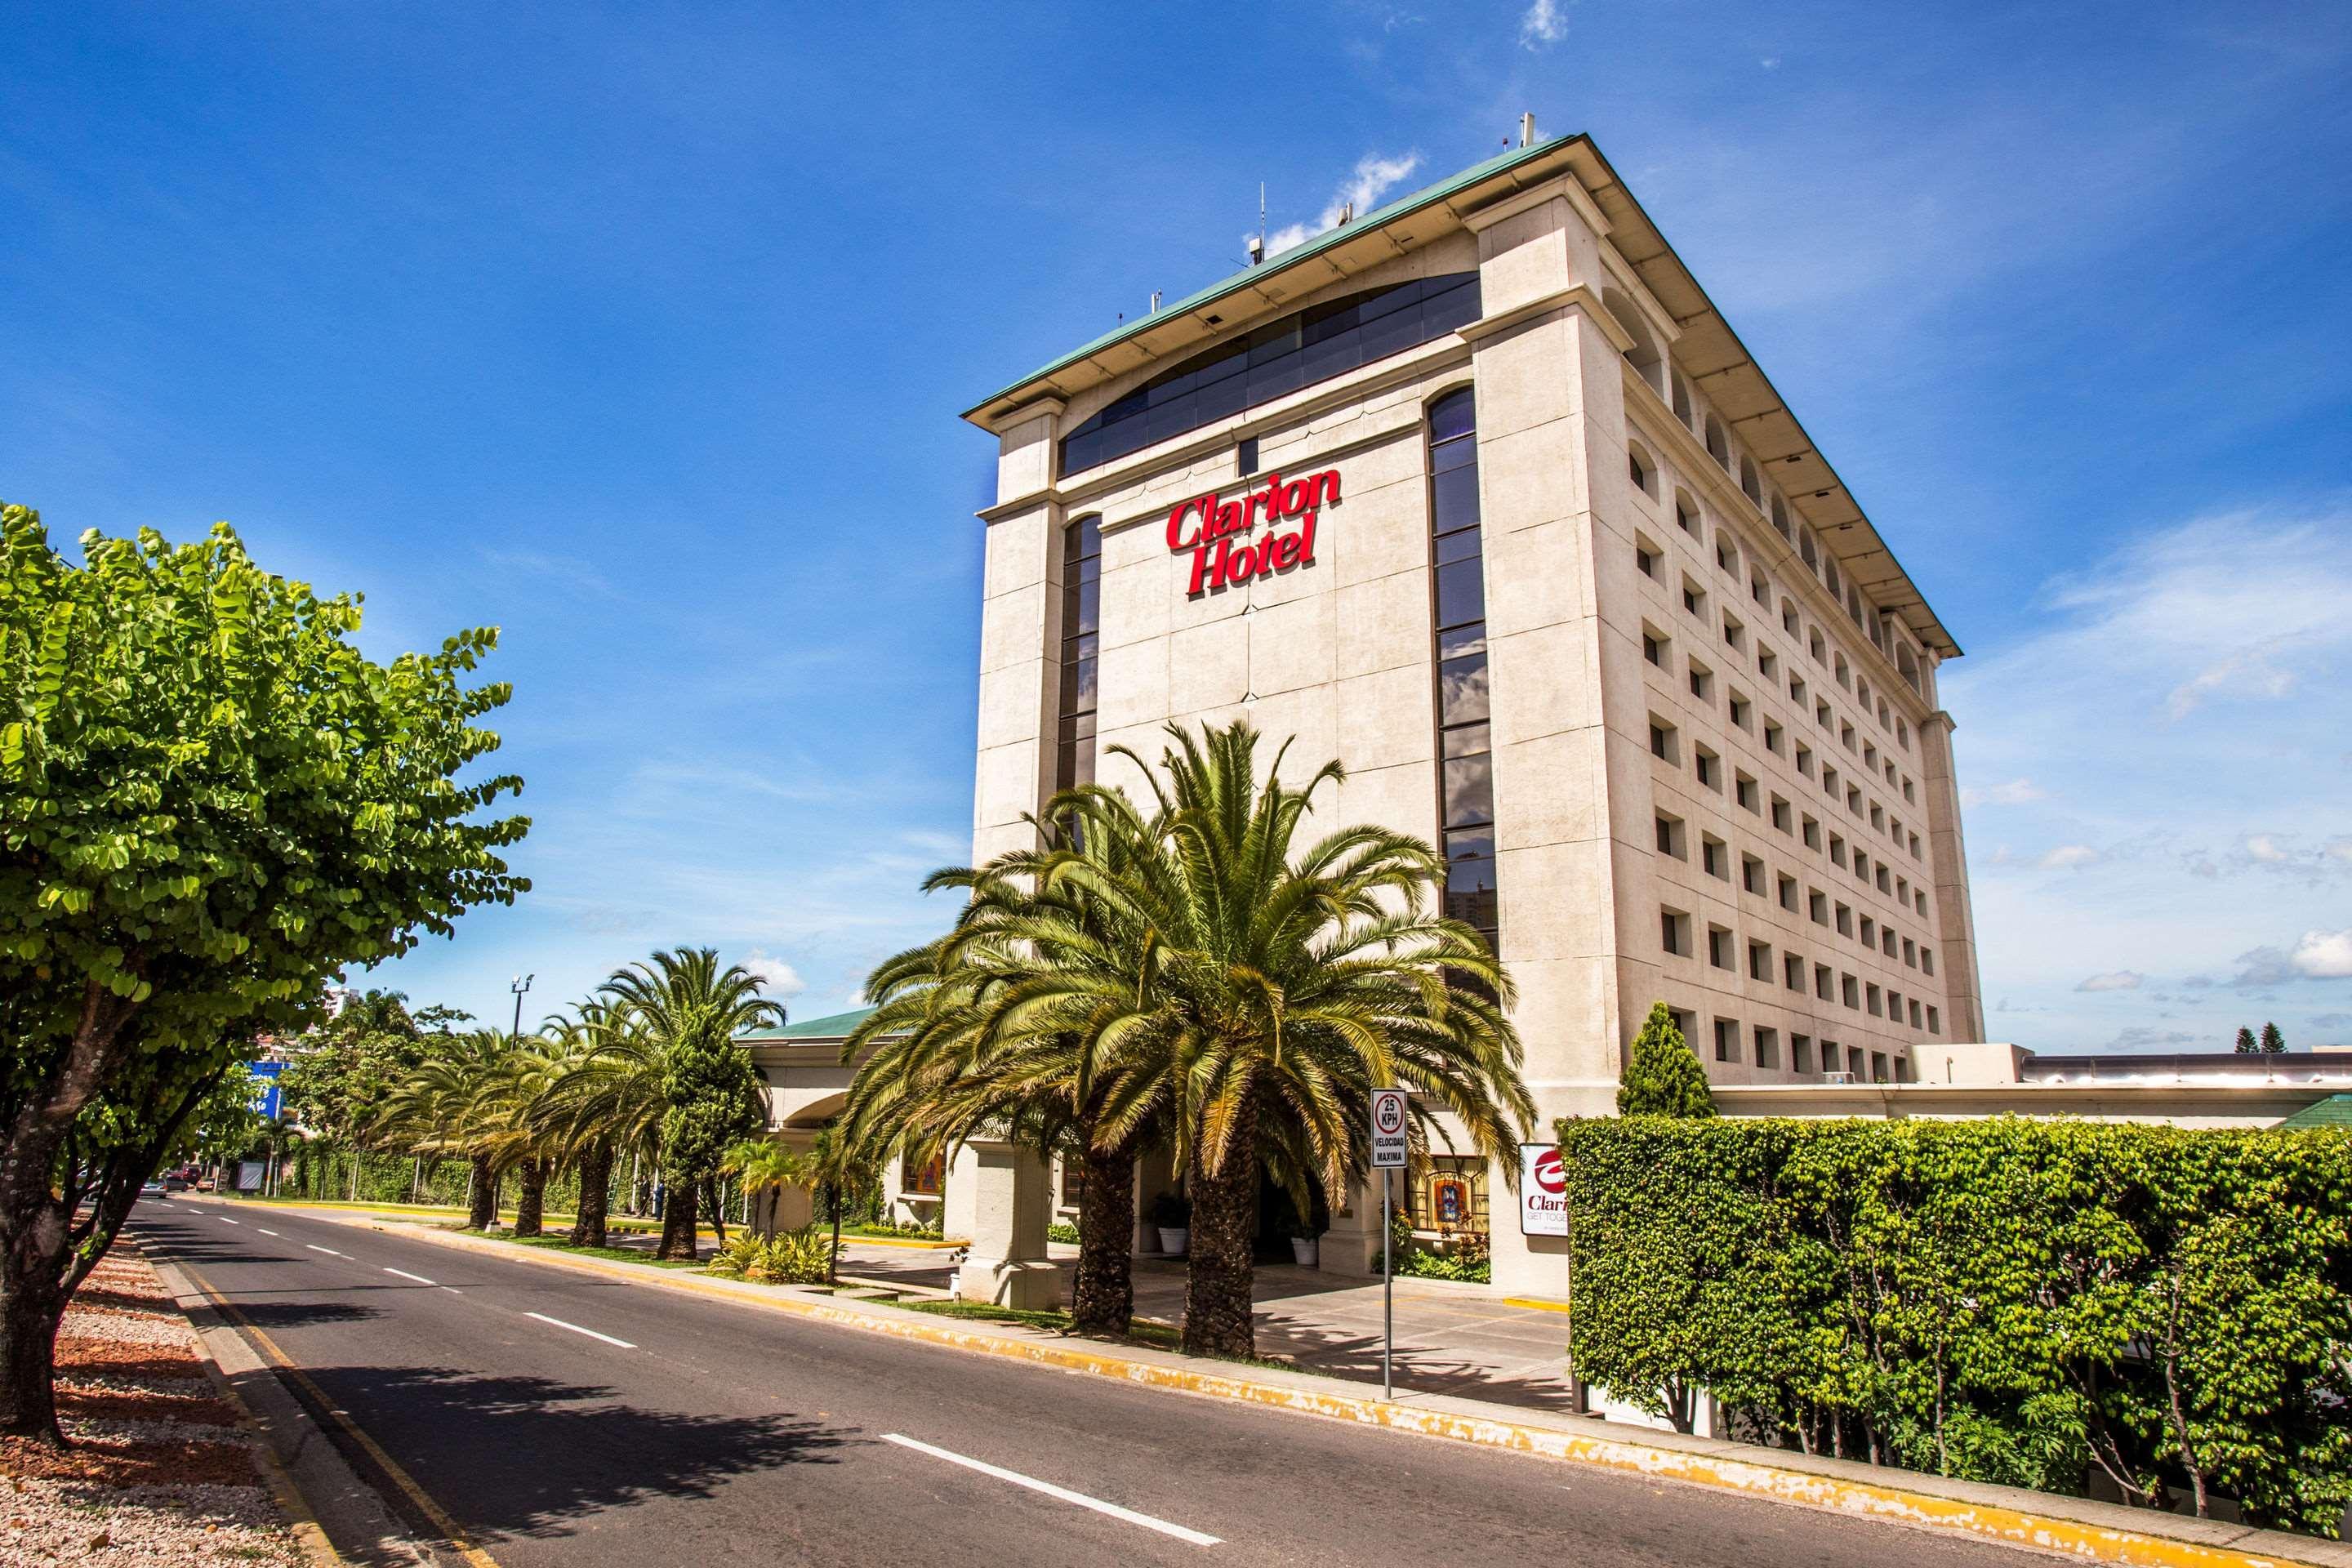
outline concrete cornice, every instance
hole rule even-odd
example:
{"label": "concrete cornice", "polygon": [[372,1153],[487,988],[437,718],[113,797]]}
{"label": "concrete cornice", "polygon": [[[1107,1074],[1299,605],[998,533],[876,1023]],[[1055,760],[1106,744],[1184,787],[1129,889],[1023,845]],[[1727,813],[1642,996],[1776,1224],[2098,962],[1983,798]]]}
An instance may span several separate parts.
{"label": "concrete cornice", "polygon": [[974,416],[974,421],[999,437],[1011,430],[1041,418],[1057,418],[1066,411],[1067,402],[1059,396],[1047,395],[1032,398],[1008,410],[995,416]]}
{"label": "concrete cornice", "polygon": [[1614,349],[1622,355],[1633,346],[1634,339],[1606,308],[1589,285],[1578,284],[1457,328],[1456,336],[1472,345],[1557,312],[1577,308],[1594,320]]}
{"label": "concrete cornice", "polygon": [[1462,220],[1472,232],[1478,232],[1555,199],[1564,199],[1595,235],[1605,237],[1611,231],[1611,223],[1591,198],[1572,171],[1564,173],[1465,214]]}
{"label": "concrete cornice", "polygon": [[1050,504],[1066,501],[1063,492],[1051,485],[1002,500],[975,513],[979,519],[991,523]]}

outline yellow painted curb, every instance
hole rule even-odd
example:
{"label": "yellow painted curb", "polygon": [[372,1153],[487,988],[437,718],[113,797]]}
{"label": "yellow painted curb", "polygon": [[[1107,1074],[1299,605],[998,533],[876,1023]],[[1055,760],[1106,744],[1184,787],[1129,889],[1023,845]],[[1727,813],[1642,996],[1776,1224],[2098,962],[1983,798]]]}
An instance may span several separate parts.
{"label": "yellow painted curb", "polygon": [[[260,1417],[229,1379],[191,1322],[194,1351],[217,1394],[238,1413],[246,1428],[255,1439],[250,1450],[281,1510],[288,1516],[289,1530],[308,1559],[319,1568],[348,1568],[348,1562],[334,1548],[299,1488],[266,1437]],[[215,1302],[218,1300],[194,1276],[175,1268],[174,1271],[192,1287]],[[161,1278],[161,1268],[141,1250],[141,1255]],[[184,1320],[188,1314],[174,1302]]]}
{"label": "yellow painted curb", "polygon": [[1542,1310],[1565,1314],[1571,1310],[1568,1302],[1528,1297],[1505,1297],[1501,1299],[1503,1305],[1517,1308]]}
{"label": "yellow painted curb", "polygon": [[[632,1266],[527,1248],[508,1249],[541,1261],[689,1291],[909,1341],[972,1351],[1109,1379],[1609,1468],[1867,1518],[1990,1539],[2126,1568],[2316,1568],[2305,1560],[2250,1552],[1906,1490],[1895,1487],[1783,1469],[1759,1461],[1675,1450],[1388,1402],[1372,1397],[1255,1382],[1244,1376],[1129,1360],[1118,1355],[950,1327],[908,1311],[903,1321],[887,1309],[859,1312],[809,1298],[749,1296],[704,1281]],[[422,1231],[445,1246],[498,1246],[482,1238]]]}
{"label": "yellow painted curb", "polygon": [[216,1310],[256,1345],[279,1373],[295,1382],[352,1438],[445,1538],[447,1544],[473,1568],[501,1568],[495,1558],[474,1543],[463,1529],[371,1436],[354,1423],[257,1324],[199,1278],[190,1273],[187,1278],[214,1305]]}

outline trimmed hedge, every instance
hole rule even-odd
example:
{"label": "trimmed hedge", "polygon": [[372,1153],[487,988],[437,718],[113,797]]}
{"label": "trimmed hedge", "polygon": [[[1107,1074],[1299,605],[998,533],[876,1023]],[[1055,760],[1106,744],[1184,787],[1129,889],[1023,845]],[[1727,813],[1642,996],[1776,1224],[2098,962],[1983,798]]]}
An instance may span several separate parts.
{"label": "trimmed hedge", "polygon": [[2215,1131],[2062,1121],[1692,1121],[1637,1117],[1559,1123],[1571,1227],[1571,1352],[1576,1374],[1688,1431],[1701,1390],[1717,1396],[1745,1436],[1949,1476],[2082,1495],[2100,1472],[2131,1502],[2165,1508],[2179,1497],[2205,1517],[2214,1498],[2235,1499],[2248,1521],[2334,1536],[2352,1496],[2352,1137],[2342,1131]]}

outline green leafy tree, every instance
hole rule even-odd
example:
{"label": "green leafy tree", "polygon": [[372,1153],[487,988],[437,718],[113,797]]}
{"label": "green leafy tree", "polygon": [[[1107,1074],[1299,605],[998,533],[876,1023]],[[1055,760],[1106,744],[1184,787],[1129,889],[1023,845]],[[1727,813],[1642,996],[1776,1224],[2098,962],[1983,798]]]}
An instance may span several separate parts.
{"label": "green leafy tree", "polygon": [[730,1145],[765,1125],[765,1085],[736,1036],[753,1028],[783,1021],[783,1008],[759,996],[760,980],[738,964],[720,970],[713,949],[666,951],[615,973],[599,990],[610,1006],[627,1015],[642,1071],[633,1092],[659,1105],[658,1151],[667,1194],[657,1258],[692,1258],[697,1255],[699,1199],[711,1188]]}
{"label": "green leafy tree", "polygon": [[372,990],[349,994],[335,1014],[288,1045],[289,1060],[278,1080],[285,1114],[316,1134],[339,1141],[362,1142],[388,1092],[429,1056],[447,1046],[451,1025],[467,1021],[467,1014],[436,1005],[411,1011],[406,994],[395,991]]}
{"label": "green leafy tree", "polygon": [[1705,1118],[1716,1113],[1706,1074],[1665,1004],[1654,1003],[1633,1043],[1616,1098],[1620,1114]]}
{"label": "green leafy tree", "polygon": [[[56,1329],[71,1289],[104,1252],[146,1171],[111,1164],[98,1193],[68,1194],[68,1151],[87,1114],[134,1115],[151,1129],[177,1129],[257,1035],[291,1037],[310,1021],[330,975],[394,956],[482,902],[508,902],[529,884],[509,873],[499,852],[523,837],[527,819],[480,816],[520,781],[457,777],[499,742],[476,722],[509,700],[506,686],[463,684],[496,642],[490,630],[461,632],[436,653],[375,664],[352,646],[361,607],[260,570],[225,523],[191,545],[83,534],[79,567],[56,552],[34,512],[0,507],[0,1035],[9,1041],[0,1084],[0,1430],[60,1444],[50,1374]],[[79,1226],[68,1196],[89,1197],[94,1226]],[[112,1140],[118,1148],[158,1149],[152,1137]]]}
{"label": "green leafy tree", "polygon": [[2235,1053],[2240,1054],[2256,1054],[2260,1048],[2252,1030],[2249,1027],[2242,1026],[2237,1033],[2235,1042]]}
{"label": "green leafy tree", "polygon": [[2263,1027],[2260,1037],[2260,1049],[2263,1054],[2284,1054],[2286,1048],[2283,1035],[2274,1022],[2266,1022]]}
{"label": "green leafy tree", "polygon": [[[615,1069],[626,1059],[625,1048],[606,1054],[608,1045],[625,1044],[626,1017],[593,1001],[583,1005],[576,1018],[551,1017],[541,1029],[554,1060],[548,1082],[526,1114],[545,1137],[552,1158],[572,1160],[578,1173],[580,1190],[570,1239],[574,1246],[606,1246],[610,1187],[618,1152],[649,1151],[660,1114],[649,1081]],[[641,1082],[648,1091],[639,1097],[633,1091]]]}

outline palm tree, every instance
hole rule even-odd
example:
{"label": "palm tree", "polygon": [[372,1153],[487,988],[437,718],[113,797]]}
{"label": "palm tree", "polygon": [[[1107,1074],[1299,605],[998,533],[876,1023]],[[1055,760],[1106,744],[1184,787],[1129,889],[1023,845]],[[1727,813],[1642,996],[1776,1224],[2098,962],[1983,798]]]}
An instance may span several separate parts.
{"label": "palm tree", "polygon": [[626,1062],[627,1016],[593,1000],[581,1005],[577,1018],[550,1017],[541,1027],[555,1059],[554,1070],[529,1114],[562,1157],[573,1162],[581,1186],[570,1240],[574,1247],[606,1247],[610,1186],[615,1160],[621,1152],[646,1152],[658,1127],[658,1100],[653,1094],[634,1095],[635,1088],[653,1089],[652,1079],[613,1068]]}
{"label": "palm tree", "polygon": [[[1366,1108],[1373,1087],[1408,1087],[1416,1138],[1426,1144],[1437,1108],[1452,1112],[1479,1152],[1506,1169],[1535,1111],[1518,1072],[1522,1047],[1506,1014],[1513,988],[1502,966],[1476,931],[1435,911],[1445,865],[1427,843],[1375,826],[1354,826],[1294,847],[1318,790],[1345,776],[1332,763],[1296,791],[1281,783],[1282,752],[1257,784],[1255,730],[1242,721],[1196,736],[1173,724],[1159,777],[1130,748],[1110,748],[1142,771],[1154,798],[1148,817],[1115,791],[1091,784],[1060,796],[1055,809],[1072,822],[1075,842],[1044,855],[1036,876],[1082,887],[1117,945],[1073,931],[1071,950],[1098,949],[1101,972],[1068,975],[1040,964],[1002,1008],[1015,1037],[1032,1014],[1066,1026],[1050,1000],[1087,999],[1085,1029],[1117,1083],[1095,1138],[1098,1146],[1165,1117],[1192,1208],[1183,1345],[1195,1353],[1245,1355],[1253,1352],[1252,1291],[1257,1184],[1263,1160],[1297,1188],[1309,1173],[1330,1193],[1361,1178],[1369,1161]],[[1121,851],[1094,848],[1097,837],[1123,840]]]}
{"label": "palm tree", "polygon": [[[1091,894],[1089,880],[1066,874],[1073,863],[1106,878],[1121,874],[1136,834],[1073,835],[1067,822],[1042,830],[1047,851],[1009,855],[980,869],[943,869],[927,880],[926,890],[960,887],[971,894],[953,932],[885,963],[867,982],[877,1006],[844,1044],[845,1061],[868,1050],[841,1120],[847,1148],[898,1147],[919,1156],[987,1129],[1082,1164],[1087,1195],[1079,1214],[1080,1255],[1073,1280],[1072,1321],[1078,1332],[1125,1334],[1132,1319],[1131,1237],[1135,1155],[1164,1130],[1150,1110],[1165,1101],[1118,1051],[1119,1034],[1104,1028],[1128,1010],[1136,993],[1131,965],[1122,961],[1150,945],[1150,933],[1120,925],[1120,907]],[[1105,1132],[1113,1113],[1122,1113],[1116,1131]]]}
{"label": "palm tree", "polygon": [[417,1153],[466,1158],[471,1164],[467,1226],[486,1230],[496,1223],[499,1181],[516,1151],[506,1121],[504,1063],[513,1043],[498,1031],[479,1030],[456,1037],[450,1049],[425,1060],[394,1083],[369,1126],[370,1136]]}
{"label": "palm tree", "polygon": [[611,1047],[611,1064],[626,1081],[609,1086],[625,1120],[645,1121],[658,1105],[657,1149],[667,1197],[656,1258],[695,1258],[698,1240],[698,1200],[705,1186],[713,1186],[720,1162],[734,1141],[765,1125],[766,1098],[761,1077],[734,1037],[750,1028],[782,1021],[783,1008],[759,996],[760,981],[739,965],[719,969],[714,949],[683,949],[663,952],[615,973],[599,990],[608,1007],[626,1017],[628,1026]]}
{"label": "palm tree", "polygon": [[513,1235],[536,1237],[542,1233],[545,1185],[563,1152],[562,1142],[537,1113],[566,1069],[558,1043],[541,1036],[514,1042],[499,1058],[484,1085],[478,1110],[484,1137],[495,1146],[493,1163],[517,1172],[519,1188]]}

